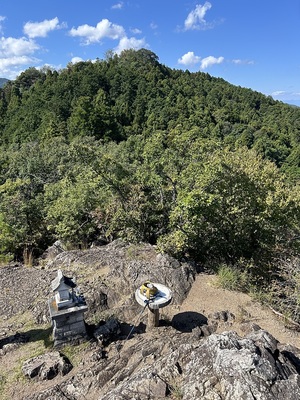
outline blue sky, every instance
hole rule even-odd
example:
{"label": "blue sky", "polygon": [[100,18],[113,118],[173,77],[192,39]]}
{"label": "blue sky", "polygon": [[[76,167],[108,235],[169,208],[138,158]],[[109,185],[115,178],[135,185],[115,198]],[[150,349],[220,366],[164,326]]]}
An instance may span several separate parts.
{"label": "blue sky", "polygon": [[271,0],[213,0],[209,1],[169,0],[131,0],[127,1],[95,0],[0,0],[0,77],[15,79],[18,74],[29,67],[39,68],[46,65],[58,69],[65,68],[68,63],[86,60],[104,59],[108,49],[118,53],[127,48],[146,48],[154,52],[159,58],[159,62],[171,68],[206,72],[215,77],[220,77],[233,84],[253,89],[285,102],[300,105],[300,0],[275,1]]}

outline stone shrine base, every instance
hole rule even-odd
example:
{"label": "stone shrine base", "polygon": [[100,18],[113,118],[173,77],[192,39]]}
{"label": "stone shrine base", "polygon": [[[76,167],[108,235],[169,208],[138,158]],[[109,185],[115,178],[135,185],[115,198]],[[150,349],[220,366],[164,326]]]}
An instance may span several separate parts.
{"label": "stone shrine base", "polygon": [[72,307],[58,310],[56,305],[55,298],[49,299],[49,309],[53,327],[53,331],[54,347],[62,345],[72,341],[76,341],[80,340],[87,339],[87,335],[86,326],[84,320],[84,312],[87,311],[87,305],[83,304],[75,305]]}

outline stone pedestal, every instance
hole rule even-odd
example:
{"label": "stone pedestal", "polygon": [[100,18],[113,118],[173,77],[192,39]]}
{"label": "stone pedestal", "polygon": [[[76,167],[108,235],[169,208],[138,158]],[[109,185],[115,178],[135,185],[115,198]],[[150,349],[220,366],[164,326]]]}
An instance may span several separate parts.
{"label": "stone pedestal", "polygon": [[82,340],[87,338],[87,334],[84,319],[84,312],[87,311],[87,304],[79,304],[69,308],[63,309],[58,309],[56,303],[54,296],[53,298],[49,300],[49,309],[53,327],[53,332],[54,346],[58,346],[72,341]]}
{"label": "stone pedestal", "polygon": [[[171,302],[172,298],[172,294],[171,290],[164,285],[157,283],[153,283],[151,287],[155,287],[156,291],[154,295],[149,296],[149,298],[146,297],[143,290],[142,290],[145,286],[145,284],[143,285],[135,291],[135,298],[138,303],[142,306],[148,308],[148,315],[147,330],[154,328],[159,326],[159,309],[167,306]],[[149,284],[149,280],[147,283]]]}

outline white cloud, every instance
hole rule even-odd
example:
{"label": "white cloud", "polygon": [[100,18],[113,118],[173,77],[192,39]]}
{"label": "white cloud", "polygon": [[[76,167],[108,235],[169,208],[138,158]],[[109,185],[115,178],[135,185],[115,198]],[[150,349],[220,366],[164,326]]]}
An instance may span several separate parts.
{"label": "white cloud", "polygon": [[[0,36],[0,76],[10,79],[14,79],[29,66],[36,65],[42,61],[33,56],[35,52],[41,49],[40,45],[33,38],[40,36],[45,37],[50,30],[58,29],[59,25],[57,17],[50,21],[46,20],[40,23],[33,23],[29,22],[24,25],[24,33],[29,36],[17,38]],[[3,17],[0,17],[0,30],[1,28],[1,21],[3,21]]]}
{"label": "white cloud", "polygon": [[201,57],[195,55],[193,51],[192,53],[191,51],[184,54],[179,60],[178,58],[178,63],[181,64],[188,66],[190,65],[194,65],[200,62],[201,58]]}
{"label": "white cloud", "polygon": [[36,69],[41,70],[49,69],[53,71],[58,71],[62,69],[63,68],[62,64],[56,64],[58,65],[50,64],[47,63],[36,67]]}
{"label": "white cloud", "polygon": [[133,28],[129,30],[134,34],[140,34],[143,32],[139,29],[137,28]]}
{"label": "white cloud", "polygon": [[300,99],[300,92],[296,91],[280,90],[278,90],[271,93],[271,96],[278,100],[284,101],[295,100],[299,101]]}
{"label": "white cloud", "polygon": [[0,58],[0,70],[3,70],[8,68],[9,67],[13,67],[27,64],[34,63],[38,62],[39,60],[36,59],[25,55],[21,56],[16,56],[9,58]]}
{"label": "white cloud", "polygon": [[72,28],[69,32],[71,36],[76,36],[80,37],[84,40],[84,44],[88,45],[92,43],[96,43],[100,41],[105,38],[115,39],[113,40],[119,39],[125,36],[125,32],[123,27],[119,25],[114,24],[107,19],[103,19],[94,27],[86,24],[82,25],[77,28]]}
{"label": "white cloud", "polygon": [[10,37],[6,38],[1,36],[0,41],[0,57],[3,58],[13,57],[16,56],[16,57],[34,53],[34,52],[40,48],[40,46],[35,42],[33,40],[22,37],[23,38],[14,38]]}
{"label": "white cloud", "polygon": [[[119,25],[114,24],[107,19],[103,19],[95,27],[87,25],[87,24],[79,26],[78,28],[72,28],[69,32],[71,36],[79,36],[84,40],[84,44],[88,45],[94,43],[101,42],[104,38],[108,38],[114,40],[119,39],[119,43],[115,49],[115,53],[120,54],[124,50],[129,49],[133,49],[137,50],[144,47],[147,47],[147,44],[144,39],[138,39],[134,37],[128,38],[123,27]],[[135,33],[141,33],[141,31],[135,29]]]}
{"label": "white cloud", "polygon": [[24,55],[22,56],[15,56],[8,58],[0,58],[0,76],[9,79],[15,79],[17,75],[18,75],[25,69],[20,67],[24,66],[31,65],[38,63],[41,60],[39,60],[35,58]]}
{"label": "white cloud", "polygon": [[37,64],[40,60],[31,56],[34,52],[40,49],[40,46],[32,40],[24,37],[20,38],[4,37],[0,37],[0,76],[5,77],[9,79],[14,79],[21,72],[20,67],[23,66],[33,65]]}
{"label": "white cloud", "polygon": [[205,69],[215,64],[220,64],[224,61],[224,57],[219,57],[217,58],[212,56],[208,56],[208,57],[202,59],[200,67],[200,69],[204,70]]}
{"label": "white cloud", "polygon": [[279,90],[277,91],[276,91],[270,94],[273,96],[281,96],[281,95],[289,93],[289,92]]}
{"label": "white cloud", "polygon": [[111,9],[122,9],[123,7],[123,2],[118,2],[120,3],[117,3],[113,5],[112,5]]}
{"label": "white cloud", "polygon": [[84,61],[81,57],[74,57],[71,59],[71,63],[76,64],[76,63]]}
{"label": "white cloud", "polygon": [[206,12],[212,7],[211,3],[207,2],[202,6],[201,4],[196,5],[195,9],[189,13],[184,23],[185,29],[185,30],[189,30],[202,29],[209,27],[205,19]]}
{"label": "white cloud", "polygon": [[234,59],[231,61],[235,64],[242,65],[253,65],[254,63],[254,61],[250,60],[249,60]]}
{"label": "white cloud", "polygon": [[51,31],[65,27],[65,24],[59,24],[59,21],[57,17],[56,17],[51,20],[45,20],[41,22],[26,22],[23,28],[23,32],[30,38],[42,37],[46,37],[50,31]]}
{"label": "white cloud", "polygon": [[197,56],[191,51],[184,54],[179,60],[178,58],[178,63],[181,64],[188,66],[192,66],[196,64],[200,63],[200,69],[203,70],[208,68],[215,64],[220,64],[224,62],[224,57],[218,57],[218,58],[211,56],[206,57],[202,59],[200,56]]}
{"label": "white cloud", "polygon": [[132,49],[136,50],[147,47],[147,44],[144,39],[137,39],[133,37],[131,38],[129,38],[125,36],[126,37],[121,38],[121,39],[118,45],[115,49],[115,53],[120,54],[123,50]]}

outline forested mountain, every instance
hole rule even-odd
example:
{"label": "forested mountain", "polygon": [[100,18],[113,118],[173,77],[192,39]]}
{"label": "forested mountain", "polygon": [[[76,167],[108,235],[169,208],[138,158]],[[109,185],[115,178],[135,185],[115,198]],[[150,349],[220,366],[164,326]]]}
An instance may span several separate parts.
{"label": "forested mountain", "polygon": [[169,69],[159,63],[156,55],[146,50],[134,51],[124,51],[120,57],[108,55],[106,60],[76,63],[59,72],[46,69],[41,71],[31,68],[24,72],[14,81],[9,82],[1,92],[1,144],[19,144],[43,138],[47,135],[51,137],[61,135],[69,141],[78,136],[91,136],[97,139],[120,141],[139,134],[149,137],[153,132],[162,131],[168,132],[179,127],[184,131],[198,130],[198,136],[220,140],[230,145],[253,147],[259,153],[288,170],[289,175],[299,177],[299,148],[300,110],[276,101],[257,92],[232,85],[221,79],[212,77],[207,74]]}
{"label": "forested mountain", "polygon": [[0,88],[2,88],[9,80],[5,78],[0,78]]}
{"label": "forested mountain", "polygon": [[203,262],[215,260],[249,270],[264,275],[279,253],[293,255],[298,249],[300,212],[300,109],[276,101],[257,92],[236,86],[207,74],[171,69],[159,63],[157,55],[143,48],[139,51],[127,50],[119,56],[108,53],[106,59],[69,65],[61,71],[28,69],[15,80],[7,82],[0,92],[0,251],[3,260],[23,259],[28,263],[58,237],[71,247],[87,246],[97,239],[109,241],[118,237],[131,241],[147,241],[179,257],[187,257]]}

